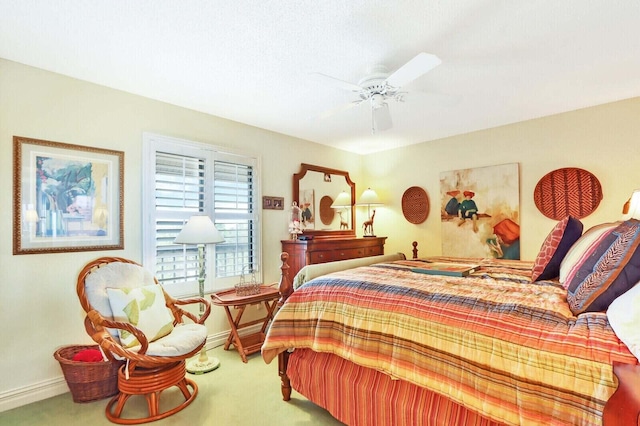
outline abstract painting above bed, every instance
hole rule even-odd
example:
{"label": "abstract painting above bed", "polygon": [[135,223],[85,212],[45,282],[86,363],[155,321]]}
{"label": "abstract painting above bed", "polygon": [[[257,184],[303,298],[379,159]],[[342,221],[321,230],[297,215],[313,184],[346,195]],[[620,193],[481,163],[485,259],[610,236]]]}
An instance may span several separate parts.
{"label": "abstract painting above bed", "polygon": [[507,259],[520,259],[520,218],[519,167],[518,163],[440,172],[442,248],[442,254],[446,256],[469,257],[489,257]]}
{"label": "abstract painting above bed", "polygon": [[[600,424],[604,405],[617,386],[611,368],[613,361],[636,365],[637,360],[613,333],[604,312],[574,315],[567,304],[566,291],[556,279],[531,282],[532,262],[485,259],[463,259],[481,266],[467,277],[439,276],[416,273],[410,270],[424,264],[424,260],[409,260],[378,264],[334,273],[311,280],[294,292],[276,315],[261,352],[267,363],[288,348],[309,348],[317,352],[331,353],[357,364],[434,391],[493,420],[507,424]],[[439,262],[462,261],[456,258],[439,257],[428,259]]]}

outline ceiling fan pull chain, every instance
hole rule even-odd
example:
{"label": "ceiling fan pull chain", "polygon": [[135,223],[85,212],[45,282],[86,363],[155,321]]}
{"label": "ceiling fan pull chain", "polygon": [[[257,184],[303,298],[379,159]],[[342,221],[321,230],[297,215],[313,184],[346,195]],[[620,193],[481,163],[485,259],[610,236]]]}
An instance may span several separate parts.
{"label": "ceiling fan pull chain", "polygon": [[371,127],[372,135],[375,135],[375,126],[374,111],[372,107],[371,110]]}

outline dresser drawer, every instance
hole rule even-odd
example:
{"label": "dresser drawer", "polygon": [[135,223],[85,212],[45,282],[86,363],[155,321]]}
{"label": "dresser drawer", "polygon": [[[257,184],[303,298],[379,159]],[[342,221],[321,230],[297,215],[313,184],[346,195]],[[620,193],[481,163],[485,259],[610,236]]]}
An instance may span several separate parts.
{"label": "dresser drawer", "polygon": [[309,252],[309,264],[314,264],[330,262],[336,260],[334,254],[333,250],[322,250],[320,251],[315,251]]}
{"label": "dresser drawer", "polygon": [[338,249],[334,251],[334,260],[344,260],[358,258],[368,256],[365,248],[347,248],[343,249]]}
{"label": "dresser drawer", "polygon": [[384,253],[384,247],[382,246],[372,246],[370,247],[365,247],[364,250],[365,254],[361,257],[367,257],[372,256],[383,255]]}

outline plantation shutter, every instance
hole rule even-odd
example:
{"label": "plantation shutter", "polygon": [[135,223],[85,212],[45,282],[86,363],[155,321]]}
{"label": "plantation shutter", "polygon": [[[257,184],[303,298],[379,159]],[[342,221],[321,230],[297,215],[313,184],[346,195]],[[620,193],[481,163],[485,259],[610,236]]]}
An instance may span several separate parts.
{"label": "plantation shutter", "polygon": [[214,196],[215,224],[221,231],[226,241],[216,247],[216,276],[225,277],[251,273],[257,269],[255,242],[255,205],[254,182],[254,169],[251,165],[235,163],[220,160],[216,160],[214,164]]}
{"label": "plantation shutter", "polygon": [[203,213],[205,206],[205,159],[167,153],[156,152],[155,197],[155,207],[157,212],[155,237],[156,247],[156,277],[161,284],[173,284],[198,279],[197,246],[174,244],[174,240],[184,225],[193,214]]}

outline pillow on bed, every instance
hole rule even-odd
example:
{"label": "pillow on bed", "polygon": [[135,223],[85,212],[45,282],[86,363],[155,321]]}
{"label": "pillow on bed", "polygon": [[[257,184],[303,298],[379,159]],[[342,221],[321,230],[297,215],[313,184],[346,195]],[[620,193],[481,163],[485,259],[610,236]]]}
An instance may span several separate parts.
{"label": "pillow on bed", "polygon": [[607,311],[607,315],[609,322],[615,333],[618,337],[640,361],[640,327],[638,326],[640,323],[640,285],[636,285],[613,301]]}
{"label": "pillow on bed", "polygon": [[576,241],[580,238],[583,228],[581,221],[571,216],[567,216],[557,224],[547,236],[541,247],[534,264],[532,271],[532,281],[547,279],[552,279],[558,277],[561,263],[565,256]]}
{"label": "pillow on bed", "polygon": [[610,223],[605,223],[594,226],[588,229],[573,245],[565,256],[560,265],[559,274],[559,280],[566,290],[569,280],[575,275],[576,265],[581,264],[586,256],[588,257],[592,249],[596,247],[599,240],[610,233],[614,229],[622,222],[614,222]]}
{"label": "pillow on bed", "polygon": [[572,311],[576,315],[584,312],[601,311],[606,311],[610,304],[618,297],[634,286],[640,279],[640,221],[632,219],[621,223],[606,235],[599,239],[581,264],[576,265],[576,270],[567,287],[567,300]]}

